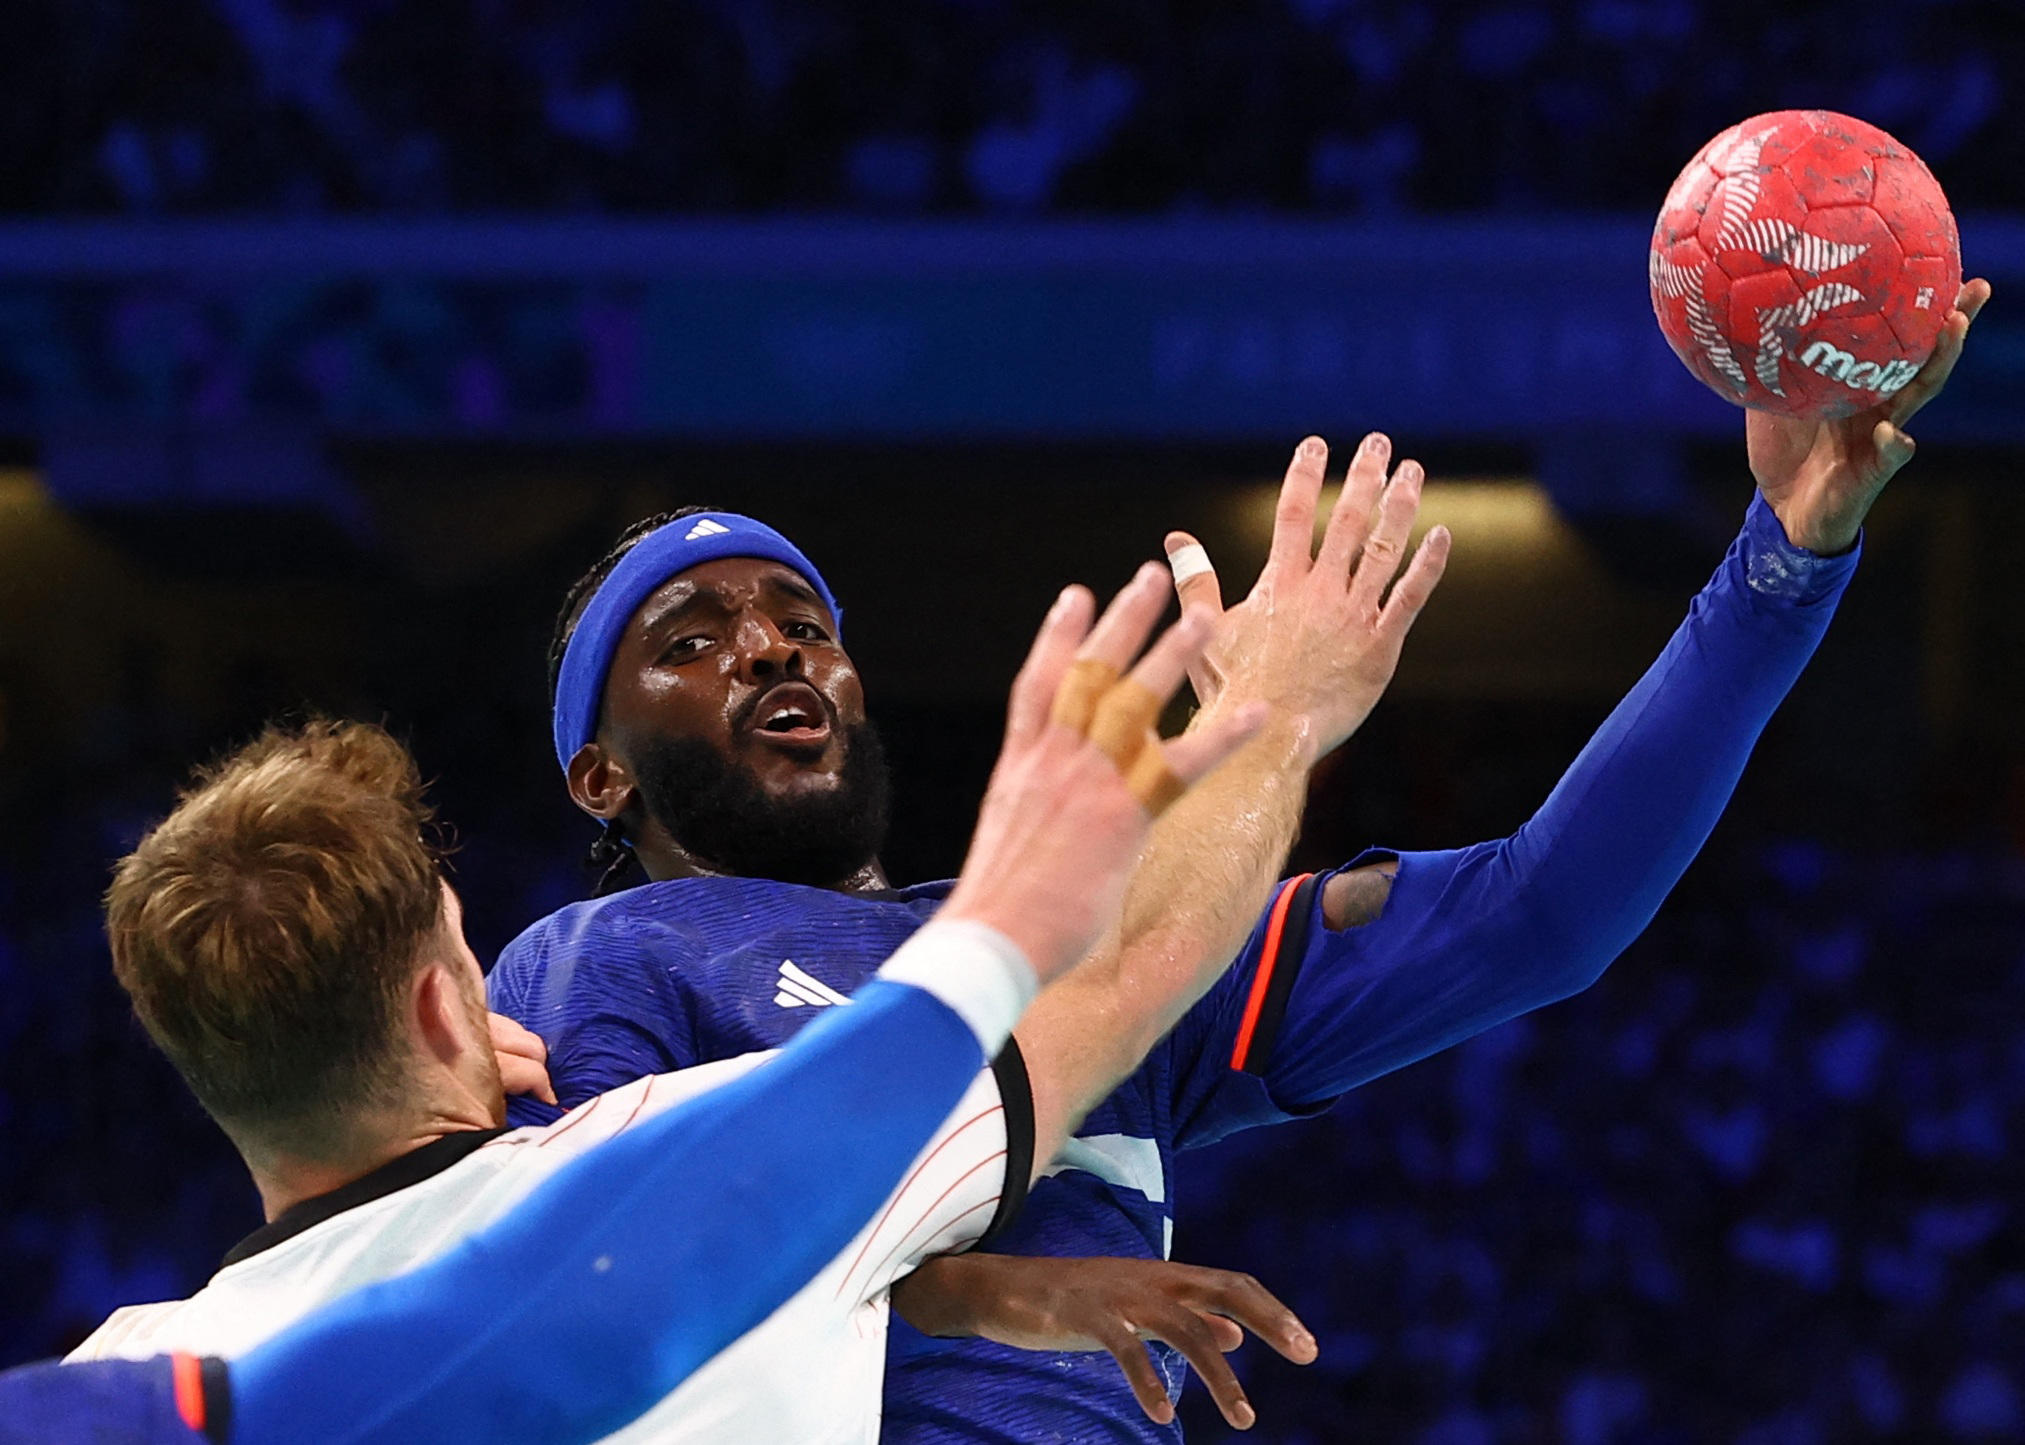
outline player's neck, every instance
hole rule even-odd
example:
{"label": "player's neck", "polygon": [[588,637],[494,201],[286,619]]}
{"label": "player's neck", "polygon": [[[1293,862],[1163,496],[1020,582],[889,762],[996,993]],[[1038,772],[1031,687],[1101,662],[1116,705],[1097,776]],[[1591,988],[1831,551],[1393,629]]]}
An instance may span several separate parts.
{"label": "player's neck", "polygon": [[[636,847],[636,856],[649,879],[656,882],[684,878],[745,876],[711,863],[670,842],[661,847]],[[827,890],[849,893],[883,891],[891,887],[879,861],[874,858],[841,879],[819,885]]]}
{"label": "player's neck", "polygon": [[503,1120],[498,1111],[487,1111],[482,1101],[459,1090],[444,1094],[420,1109],[360,1122],[349,1136],[354,1142],[315,1157],[241,1147],[261,1200],[264,1218],[270,1223],[295,1206],[338,1190],[441,1138],[458,1133],[497,1127]]}

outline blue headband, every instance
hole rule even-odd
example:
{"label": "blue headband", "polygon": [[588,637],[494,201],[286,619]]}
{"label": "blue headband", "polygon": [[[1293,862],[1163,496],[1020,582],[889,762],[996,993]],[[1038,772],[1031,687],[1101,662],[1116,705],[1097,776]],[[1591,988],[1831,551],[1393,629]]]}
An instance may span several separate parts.
{"label": "blue headband", "polygon": [[632,616],[649,597],[677,574],[709,561],[731,557],[767,559],[780,562],[798,573],[819,595],[840,635],[842,611],[816,567],[785,536],[750,518],[729,512],[688,515],[652,531],[631,548],[596,590],[580,615],[566,647],[558,677],[552,724],[555,753],[565,771],[576,752],[595,735],[605,683],[621,637]]}

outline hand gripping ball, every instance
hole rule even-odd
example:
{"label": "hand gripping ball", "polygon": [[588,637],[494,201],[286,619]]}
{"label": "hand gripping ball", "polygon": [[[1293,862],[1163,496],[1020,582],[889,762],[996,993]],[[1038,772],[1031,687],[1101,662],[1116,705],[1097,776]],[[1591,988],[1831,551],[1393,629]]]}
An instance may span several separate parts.
{"label": "hand gripping ball", "polygon": [[1651,296],[1661,328],[1676,354],[1711,390],[1739,405],[1792,416],[1841,417],[1876,405],[1907,385],[1931,353],[1961,284],[1959,239],[1952,213],[1937,181],[1918,157],[1882,130],[1854,118],[1823,110],[1762,114],[1724,131],[1705,146],[1676,179],[1657,218],[1650,249]]}

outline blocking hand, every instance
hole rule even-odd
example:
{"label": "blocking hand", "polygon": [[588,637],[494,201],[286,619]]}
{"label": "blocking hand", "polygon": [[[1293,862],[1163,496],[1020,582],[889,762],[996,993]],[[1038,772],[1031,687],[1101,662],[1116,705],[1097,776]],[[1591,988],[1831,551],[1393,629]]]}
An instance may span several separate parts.
{"label": "blocking hand", "polygon": [[1425,473],[1417,462],[1404,460],[1387,482],[1390,441],[1374,432],[1358,448],[1317,552],[1313,546],[1314,520],[1326,468],[1327,446],[1316,436],[1303,441],[1288,468],[1277,506],[1269,558],[1248,597],[1224,612],[1216,574],[1192,535],[1171,532],[1165,542],[1184,607],[1207,609],[1217,620],[1215,635],[1190,677],[1206,710],[1255,700],[1309,732],[1316,758],[1339,746],[1365,720],[1394,673],[1406,634],[1442,577],[1451,544],[1446,528],[1432,528],[1387,599],[1418,507]]}
{"label": "blocking hand", "polygon": [[1094,601],[1086,588],[1066,588],[1048,615],[1014,684],[1003,745],[963,870],[940,917],[972,919],[994,927],[1021,947],[1043,982],[1067,971],[1117,917],[1130,868],[1155,814],[1243,744],[1263,719],[1263,709],[1239,708],[1173,741],[1161,742],[1152,725],[1209,638],[1211,621],[1192,610],[1140,655],[1165,603],[1165,569],[1149,562],[1093,625]]}
{"label": "blocking hand", "polygon": [[1968,329],[1991,295],[1989,282],[1979,279],[1965,283],[1948,315],[1936,349],[1910,384],[1875,407],[1835,420],[1783,417],[1751,409],[1746,414],[1747,453],[1753,475],[1792,544],[1823,555],[1842,553],[1854,545],[1864,517],[1886,484],[1914,454],[1915,442],[1902,428],[1907,421],[1942,390],[1961,355]]}

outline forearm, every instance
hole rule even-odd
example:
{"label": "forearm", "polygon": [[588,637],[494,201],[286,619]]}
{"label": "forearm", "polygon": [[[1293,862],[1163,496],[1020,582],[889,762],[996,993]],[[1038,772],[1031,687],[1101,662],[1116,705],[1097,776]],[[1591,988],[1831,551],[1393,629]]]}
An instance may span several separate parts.
{"label": "forearm", "polygon": [[1659,658],[1612,713],[1533,818],[1501,846],[1502,862],[1528,899],[1528,914],[1562,956],[1568,984],[1585,987],[1644,927],[1698,852],[1732,796],[1759,736],[1814,654],[1856,565],[1857,555],[1821,559],[1792,546],[1761,498],[1755,500],[1743,531]]}
{"label": "forearm", "polygon": [[1217,978],[1242,946],[1278,876],[1298,829],[1312,753],[1305,729],[1278,721],[1161,816],[1135,868],[1119,924],[1084,963],[1042,993],[1017,1029],[1032,1081],[1036,1113],[1036,1168],[1045,1165],[1087,1111],[1114,1089]]}
{"label": "forearm", "polygon": [[[283,1440],[303,1418],[356,1422],[345,1441],[472,1437],[557,1441],[592,1440],[624,1425],[789,1298],[863,1227],[975,1077],[1025,999],[1015,978],[1009,991],[988,978],[960,999],[889,980],[808,1028],[779,1057],[730,1084],[633,1127],[562,1171],[502,1222],[422,1271],[358,1292],[235,1364],[237,1441]],[[931,927],[909,945],[921,965],[938,944]]]}

